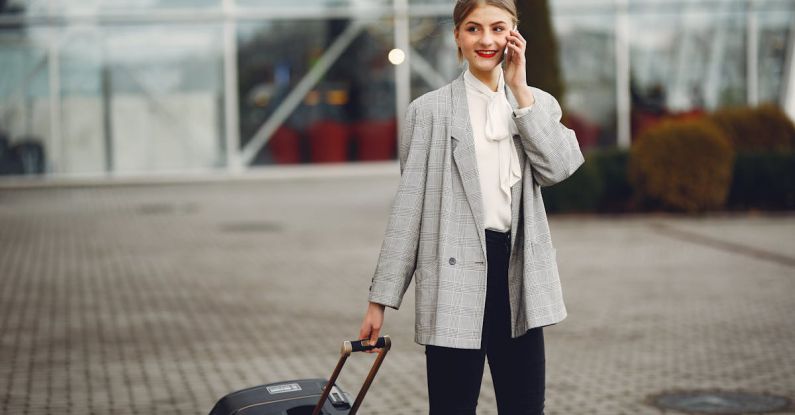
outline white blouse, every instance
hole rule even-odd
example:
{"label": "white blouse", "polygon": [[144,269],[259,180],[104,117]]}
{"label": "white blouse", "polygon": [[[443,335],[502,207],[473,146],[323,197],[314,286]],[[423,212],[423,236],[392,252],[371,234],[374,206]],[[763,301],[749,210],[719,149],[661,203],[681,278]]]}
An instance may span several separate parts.
{"label": "white blouse", "polygon": [[476,156],[482,196],[485,228],[503,232],[509,231],[511,227],[511,186],[521,179],[522,171],[512,136],[518,133],[512,113],[518,117],[531,110],[533,105],[513,111],[505,93],[505,84],[501,66],[497,91],[493,91],[473,75],[467,67],[464,74],[470,118],[475,144]]}

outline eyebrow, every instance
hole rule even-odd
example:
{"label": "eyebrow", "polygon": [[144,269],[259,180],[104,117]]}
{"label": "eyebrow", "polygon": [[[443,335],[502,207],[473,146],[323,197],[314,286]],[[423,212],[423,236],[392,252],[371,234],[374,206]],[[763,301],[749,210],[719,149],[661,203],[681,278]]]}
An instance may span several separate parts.
{"label": "eyebrow", "polygon": [[[475,24],[473,25],[481,26],[481,24],[473,21],[469,21],[464,24]],[[503,24],[508,24],[503,21],[499,21],[492,23],[492,25]]]}

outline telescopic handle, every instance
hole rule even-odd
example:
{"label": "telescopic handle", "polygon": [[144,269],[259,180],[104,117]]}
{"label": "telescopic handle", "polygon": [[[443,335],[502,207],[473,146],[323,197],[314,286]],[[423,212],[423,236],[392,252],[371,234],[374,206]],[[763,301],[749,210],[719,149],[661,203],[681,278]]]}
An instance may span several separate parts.
{"label": "telescopic handle", "polygon": [[349,412],[349,415],[355,415],[360,407],[365,396],[387,353],[391,347],[391,338],[387,335],[379,337],[375,345],[364,345],[369,343],[369,339],[365,339],[350,341],[344,341],[342,345],[340,358],[335,369],[331,377],[324,387],[322,394],[311,415],[320,415],[322,408],[346,361],[348,356],[353,352],[359,352],[379,348],[378,354]]}
{"label": "telescopic handle", "polygon": [[384,348],[386,345],[386,340],[383,336],[378,338],[375,345],[369,345],[369,339],[365,339],[349,341],[351,348],[351,352],[357,352],[368,351],[377,348]]}

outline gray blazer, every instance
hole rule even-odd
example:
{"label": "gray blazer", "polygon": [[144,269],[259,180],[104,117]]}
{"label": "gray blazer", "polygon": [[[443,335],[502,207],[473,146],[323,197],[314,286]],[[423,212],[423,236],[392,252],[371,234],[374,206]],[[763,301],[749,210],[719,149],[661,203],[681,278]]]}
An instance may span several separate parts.
{"label": "gray blazer", "polygon": [[[397,310],[412,279],[415,274],[415,343],[469,349],[480,349],[487,283],[487,263],[482,198],[473,136],[469,116],[463,73],[454,81],[411,102],[408,108],[399,146],[400,182],[392,207],[369,294],[369,300]],[[557,100],[545,91],[532,87],[536,102],[529,113],[514,119],[519,133],[513,137],[522,166],[523,178],[512,187],[511,253],[508,271],[512,337],[518,337],[531,328],[556,324],[566,317],[556,260],[556,251],[552,243],[540,187],[555,184],[569,177],[584,161],[574,131],[560,123],[562,112]],[[519,105],[507,86],[508,99],[514,109]]]}

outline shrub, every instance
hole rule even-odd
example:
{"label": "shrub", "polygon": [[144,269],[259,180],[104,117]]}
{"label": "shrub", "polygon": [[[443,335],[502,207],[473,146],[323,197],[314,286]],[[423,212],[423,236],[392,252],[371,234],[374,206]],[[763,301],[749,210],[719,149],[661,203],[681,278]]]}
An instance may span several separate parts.
{"label": "shrub", "polygon": [[738,153],[734,165],[733,179],[727,205],[733,209],[795,209],[795,153],[774,153]]}
{"label": "shrub", "polygon": [[627,210],[632,194],[632,190],[627,181],[626,167],[628,158],[628,151],[621,149],[593,149],[585,154],[585,163],[568,179],[553,186],[542,188],[545,206],[548,212],[622,212]]}
{"label": "shrub", "polygon": [[578,170],[563,182],[547,187],[542,188],[545,209],[550,212],[590,212],[598,209],[602,200],[604,184],[598,164],[587,154],[586,160]]}
{"label": "shrub", "polygon": [[725,203],[731,181],[734,151],[729,141],[720,129],[707,119],[677,121],[667,120],[645,131],[631,146],[628,169],[629,181],[640,198],[658,202],[664,207],[691,212],[721,208]]}
{"label": "shrub", "polygon": [[763,104],[756,108],[727,108],[718,110],[709,117],[727,136],[738,153],[759,152],[790,152],[795,150],[795,125],[780,108],[772,104]]}
{"label": "shrub", "polygon": [[596,166],[603,181],[603,188],[601,201],[599,205],[599,210],[606,212],[621,212],[630,210],[630,204],[633,194],[633,190],[627,179],[627,166],[629,158],[629,153],[626,149],[612,148],[592,152],[589,156],[592,161]]}

